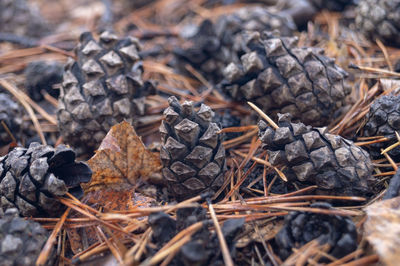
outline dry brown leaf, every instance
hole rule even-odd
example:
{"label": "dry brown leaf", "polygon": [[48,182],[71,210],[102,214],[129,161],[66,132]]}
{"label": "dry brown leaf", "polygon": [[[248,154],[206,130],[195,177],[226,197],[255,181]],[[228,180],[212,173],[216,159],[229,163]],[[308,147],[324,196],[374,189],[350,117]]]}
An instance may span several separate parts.
{"label": "dry brown leaf", "polygon": [[136,133],[134,129],[128,122],[125,121],[113,126],[102,142],[96,153],[88,162],[93,172],[92,179],[90,183],[85,188],[86,192],[107,188],[120,189],[126,188],[126,185],[134,186],[139,178],[147,178],[153,173],[161,170],[161,163],[158,153],[154,153],[146,149],[140,137]]}
{"label": "dry brown leaf", "polygon": [[392,199],[377,202],[371,205],[366,208],[367,220],[365,223],[365,235],[367,239],[373,247],[379,256],[382,263],[386,265],[393,266],[398,265],[400,258],[400,196]]}
{"label": "dry brown leaf", "polygon": [[[104,212],[111,212],[129,210],[142,207],[149,207],[154,200],[139,193],[135,193],[136,185],[140,179],[145,180],[151,175],[161,170],[161,162],[159,158],[159,154],[148,151],[132,126],[127,122],[123,122],[113,126],[102,142],[96,153],[88,162],[93,172],[91,182],[84,187],[86,194],[82,201],[93,208]],[[75,254],[85,249],[98,241],[98,236],[92,224],[79,229],[73,228],[67,230],[70,241],[71,249]],[[72,217],[82,217],[80,213],[73,212]],[[120,234],[111,230],[113,233]]]}

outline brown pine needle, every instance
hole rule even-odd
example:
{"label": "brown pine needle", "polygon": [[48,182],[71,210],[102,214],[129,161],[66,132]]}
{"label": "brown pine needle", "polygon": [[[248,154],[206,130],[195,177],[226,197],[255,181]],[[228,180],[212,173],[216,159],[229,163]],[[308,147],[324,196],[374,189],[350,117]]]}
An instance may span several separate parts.
{"label": "brown pine needle", "polygon": [[4,79],[0,79],[0,85],[9,91],[22,105],[28,113],[40,138],[43,145],[47,145],[47,144],[46,140],[42,131],[37,117],[31,107],[26,100],[21,94],[17,88],[13,85]]}
{"label": "brown pine needle", "polygon": [[219,241],[223,257],[225,265],[229,266],[233,266],[234,265],[227,245],[219,224],[213,207],[210,200],[208,200],[208,206],[210,214],[211,217],[214,224]]}
{"label": "brown pine needle", "polygon": [[[283,181],[288,182],[288,180],[284,173],[281,171],[276,167],[271,164],[267,161],[256,157],[254,156],[252,156],[251,159],[252,160],[258,163],[262,164],[275,170],[278,175]],[[245,158],[247,155],[243,153],[236,150],[233,151],[233,152],[238,155]]]}
{"label": "brown pine needle", "polygon": [[395,148],[400,145],[400,142],[397,142],[393,144],[383,150],[382,150],[381,154],[384,154]]}
{"label": "brown pine needle", "polygon": [[247,102],[250,106],[251,107],[264,119],[275,129],[278,129],[279,127],[274,121],[259,108],[254,104],[250,102]]}
{"label": "brown pine needle", "polygon": [[67,209],[61,217],[59,221],[57,223],[43,248],[36,261],[36,266],[42,266],[46,265],[46,262],[52,249],[54,243],[58,234],[62,228],[63,225],[71,209],[72,208],[67,208]]}
{"label": "brown pine needle", "polygon": [[13,134],[12,133],[9,129],[5,122],[3,120],[1,121],[1,125],[2,125],[4,129],[10,137],[10,138],[13,140],[11,141],[16,143],[17,141]]}
{"label": "brown pine needle", "polygon": [[383,69],[376,68],[364,66],[358,66],[354,64],[350,64],[349,67],[350,68],[356,69],[368,72],[374,72],[379,73],[385,75],[397,77],[400,77],[400,73],[395,72]]}

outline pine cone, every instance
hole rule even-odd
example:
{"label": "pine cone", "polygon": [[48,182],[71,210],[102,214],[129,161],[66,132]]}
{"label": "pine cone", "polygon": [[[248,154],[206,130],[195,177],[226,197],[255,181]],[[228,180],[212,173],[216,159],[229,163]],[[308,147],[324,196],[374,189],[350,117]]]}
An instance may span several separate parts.
{"label": "pine cone", "polygon": [[345,104],[345,98],[350,92],[350,87],[346,86],[344,79],[347,75],[345,71],[334,64],[333,60],[319,54],[311,48],[296,48],[297,38],[293,37],[275,37],[265,33],[261,36],[257,33],[253,33],[248,36],[247,46],[251,50],[242,56],[240,64],[231,63],[224,69],[225,81],[220,84],[234,99],[241,101],[248,100],[254,102],[266,112],[276,118],[277,113],[283,112],[292,114],[294,119],[315,126],[327,125],[332,119],[340,108]]}
{"label": "pine cone", "polygon": [[[368,137],[379,136],[383,136],[389,139],[389,142],[385,142],[372,144],[368,146],[371,152],[371,156],[376,159],[382,157],[381,150],[397,142],[397,138],[395,134],[396,130],[398,133],[400,129],[400,96],[387,95],[381,97],[374,101],[367,116],[367,121],[364,127],[364,136]],[[396,161],[400,158],[400,148],[396,147],[387,153]]]}
{"label": "pine cone", "polygon": [[[13,136],[17,141],[21,139],[22,130],[22,126],[23,122],[22,117],[23,112],[19,105],[6,93],[0,93],[0,147],[10,144],[13,140]],[[7,129],[3,126],[6,125]],[[12,135],[11,137],[10,132]]]}
{"label": "pine cone", "polygon": [[231,62],[238,62],[241,54],[243,53],[243,43],[241,39],[241,33],[245,31],[279,30],[282,35],[290,35],[296,28],[294,22],[287,16],[282,16],[270,12],[266,9],[261,7],[245,7],[231,14],[221,16],[214,25],[210,20],[205,20],[199,27],[197,34],[189,40],[188,48],[180,49],[176,49],[174,52],[178,61],[178,68],[185,72],[185,65],[189,64],[202,73],[207,79],[217,83],[223,78],[222,70]]}
{"label": "pine cone", "polygon": [[355,20],[357,28],[373,41],[377,38],[391,46],[400,46],[400,0],[361,0],[356,10],[357,14]]}
{"label": "pine cone", "polygon": [[134,123],[136,116],[144,114],[145,110],[144,98],[152,88],[150,83],[142,81],[142,68],[138,53],[139,49],[138,39],[131,38],[119,39],[113,34],[109,32],[104,32],[100,35],[100,39],[97,43],[89,32],[81,35],[79,44],[76,50],[77,61],[71,60],[66,64],[59,102],[58,118],[60,131],[66,142],[76,148],[78,153],[92,152],[100,143],[112,126],[124,120]]}
{"label": "pine cone", "polygon": [[[275,237],[278,248],[278,252],[283,259],[286,259],[292,252],[292,248],[299,248],[310,241],[316,239],[322,245],[329,244],[330,248],[328,253],[336,258],[340,258],[356,250],[357,248],[357,231],[356,227],[350,218],[336,215],[327,215],[315,213],[301,212],[292,212],[285,217],[285,224]],[[322,203],[316,202],[309,207],[327,209],[332,209],[331,205],[327,203]]]}
{"label": "pine cone", "polygon": [[[0,264],[4,266],[20,265],[33,266],[35,263],[48,237],[48,232],[38,223],[14,216],[16,215],[11,208],[5,212],[4,217],[0,221]],[[52,255],[49,261],[52,261]]]}
{"label": "pine cone", "polygon": [[49,32],[49,24],[45,21],[43,19],[38,10],[28,4],[27,0],[0,0],[0,31],[2,32],[13,33],[18,35],[34,37],[39,37],[43,36]]}
{"label": "pine cone", "polygon": [[220,129],[216,123],[212,123],[213,111],[207,106],[203,104],[197,112],[194,112],[192,102],[185,102],[181,105],[175,97],[169,97],[169,106],[164,112],[165,118],[160,127],[160,131],[162,138],[162,146],[160,156],[164,167],[162,171],[164,177],[168,184],[169,191],[176,199],[181,200],[189,198],[204,192],[216,192],[223,183],[226,166],[225,157],[225,152],[222,142],[222,137],[218,132]]}
{"label": "pine cone", "polygon": [[63,145],[59,145],[55,149],[49,146],[40,145],[39,143],[32,143],[28,149],[24,148],[16,148],[7,155],[0,158],[0,207],[4,210],[8,208],[17,208],[20,212],[22,216],[48,215],[55,216],[59,214],[63,211],[64,207],[54,196],[64,196],[68,192],[78,198],[83,196],[83,191],[80,185],[83,182],[89,182],[92,173],[88,165],[82,162],[75,162],[75,153],[70,149]]}
{"label": "pine cone", "polygon": [[372,180],[371,174],[373,167],[367,152],[355,145],[350,141],[339,136],[328,133],[326,128],[313,128],[300,123],[291,123],[287,113],[286,115],[280,115],[279,122],[279,128],[275,130],[267,126],[264,121],[260,121],[259,126],[259,136],[268,152],[270,164],[277,166],[280,165],[285,166],[283,172],[290,181],[298,183],[300,185],[318,185],[318,193],[336,195],[365,195],[369,190],[369,184]]}
{"label": "pine cone", "polygon": [[27,67],[24,72],[25,76],[25,86],[28,91],[29,95],[33,100],[38,101],[42,101],[44,98],[42,92],[42,90],[46,92],[55,98],[58,98],[59,94],[59,90],[53,88],[53,85],[61,83],[63,74],[63,68],[61,64],[55,61],[54,62],[40,61],[29,63]]}

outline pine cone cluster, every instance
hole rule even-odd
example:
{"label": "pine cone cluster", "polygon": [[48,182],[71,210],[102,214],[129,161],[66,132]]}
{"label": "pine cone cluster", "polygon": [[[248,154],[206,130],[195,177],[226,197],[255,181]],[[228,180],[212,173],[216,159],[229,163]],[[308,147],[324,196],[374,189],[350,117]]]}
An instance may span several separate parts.
{"label": "pine cone cluster", "polygon": [[[383,136],[389,139],[389,142],[385,142],[372,144],[368,146],[370,148],[371,154],[373,158],[377,158],[381,157],[381,149],[384,149],[397,142],[397,138],[395,134],[396,130],[398,133],[400,129],[400,96],[388,95],[381,97],[374,101],[367,116],[367,121],[364,127],[364,136],[369,137],[379,136]],[[388,152],[391,157],[397,161],[400,157],[400,148],[396,147]]]}
{"label": "pine cone cluster", "polygon": [[[194,265],[223,265],[223,260],[219,242],[215,233],[211,233],[207,228],[212,222],[206,219],[206,210],[200,207],[195,208],[183,208],[177,210],[176,220],[172,219],[168,214],[162,213],[158,213],[150,214],[148,220],[153,232],[152,237],[154,242],[160,248],[177,234],[186,228],[198,222],[203,222],[203,228],[194,234],[189,242],[182,246],[179,253],[169,265],[183,265],[187,266]],[[221,229],[232,257],[235,256],[236,237],[243,227],[244,219],[231,219],[224,222]]]}
{"label": "pine cone cluster", "polygon": [[0,93],[0,147],[10,144],[14,139],[17,141],[21,138],[23,119],[22,121],[23,112],[21,108],[8,94],[4,93]]}
{"label": "pine cone cluster", "polygon": [[43,19],[38,10],[31,6],[29,4],[26,0],[0,0],[0,32],[12,33],[23,36],[38,37],[44,36],[45,34],[49,32],[49,26],[47,22]]}
{"label": "pine cone cluster", "polygon": [[226,166],[225,150],[222,144],[223,137],[218,133],[220,129],[217,124],[212,122],[213,112],[210,107],[203,104],[197,112],[194,109],[193,103],[186,101],[181,105],[175,96],[169,97],[169,106],[164,112],[165,118],[160,127],[160,132],[162,139],[162,145],[160,155],[163,165],[162,174],[168,184],[169,191],[176,199],[181,200],[189,198],[204,192],[216,192],[223,183]]}
{"label": "pine cone cluster", "polygon": [[[355,225],[350,218],[337,215],[328,215],[315,213],[299,212],[292,212],[285,217],[285,222],[284,226],[275,237],[278,248],[278,252],[283,259],[285,259],[293,252],[293,248],[299,248],[310,241],[316,239],[321,245],[328,244],[329,246],[329,254],[336,258],[340,258],[356,250],[357,248],[357,230]],[[326,210],[333,209],[331,205],[327,203],[318,202],[313,204],[309,207],[315,208],[328,209]]]}
{"label": "pine cone cluster", "polygon": [[293,21],[287,16],[282,16],[277,13],[273,13],[262,7],[257,6],[255,7],[244,7],[231,14],[220,16],[215,24],[208,20],[206,20],[199,26],[198,31],[188,42],[185,48],[177,48],[174,52],[178,61],[177,67],[185,73],[185,65],[189,64],[211,81],[218,82],[223,78],[222,70],[231,62],[238,62],[240,56],[243,52],[243,42],[241,39],[242,32],[248,31],[279,30],[282,35],[290,35],[294,31],[296,27]]}
{"label": "pine cone cluster", "polygon": [[364,195],[370,191],[369,184],[372,180],[372,172],[373,168],[372,163],[367,152],[350,141],[343,138],[337,135],[329,134],[326,128],[313,128],[300,123],[291,123],[287,114],[279,116],[279,128],[275,130],[267,126],[264,121],[260,121],[259,126],[259,136],[268,152],[270,163],[275,166],[285,166],[283,172],[288,179],[301,185],[317,185],[319,193],[335,195]]}
{"label": "pine cone cluster", "polygon": [[76,50],[77,61],[70,59],[65,68],[59,102],[58,119],[60,131],[66,142],[76,148],[78,153],[91,152],[96,148],[112,126],[124,120],[134,124],[136,116],[144,114],[145,110],[145,96],[152,91],[151,83],[142,81],[142,67],[138,52],[140,47],[137,39],[133,38],[118,39],[116,35],[106,31],[101,34],[97,42],[90,33],[83,33],[80,38],[80,42]]}
{"label": "pine cone cluster", "polygon": [[377,38],[391,46],[400,46],[400,0],[360,0],[357,9],[357,15],[355,19],[356,24],[359,30],[372,39],[373,43]]}
{"label": "pine cone cluster", "polygon": [[345,82],[346,72],[334,64],[333,60],[318,53],[313,48],[296,48],[297,38],[293,37],[277,37],[265,32],[263,34],[253,33],[247,36],[247,46],[250,50],[241,56],[241,63],[231,63],[225,68],[224,73],[225,80],[219,85],[237,101],[252,101],[262,108],[268,114],[276,118],[277,113],[290,113],[296,121],[301,121],[307,124],[315,126],[327,125],[335,116],[338,111],[345,103],[345,99],[351,90]]}
{"label": "pine cone cluster", "polygon": [[[21,218],[19,218],[13,209],[8,209],[0,220],[0,265],[5,266],[20,265],[33,266],[35,263],[48,237],[48,232],[39,224],[35,222]],[[52,258],[49,258],[48,262],[52,262]]]}
{"label": "pine cone cluster", "polygon": [[36,143],[32,143],[28,149],[24,148],[16,148],[0,159],[0,207],[4,210],[11,208],[17,208],[22,216],[48,215],[53,216],[60,214],[64,207],[55,197],[64,195],[68,192],[79,198],[83,196],[83,191],[80,185],[83,182],[89,182],[92,173],[88,165],[82,162],[75,162],[75,152],[63,145],[60,145],[54,148]]}

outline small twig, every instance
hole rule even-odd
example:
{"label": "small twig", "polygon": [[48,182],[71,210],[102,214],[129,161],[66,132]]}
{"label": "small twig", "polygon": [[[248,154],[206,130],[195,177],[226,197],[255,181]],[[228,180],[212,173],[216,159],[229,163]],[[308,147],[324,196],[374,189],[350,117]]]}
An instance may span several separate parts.
{"label": "small twig", "polygon": [[9,136],[11,137],[13,143],[14,141],[16,144],[17,140],[16,139],[6,124],[2,119],[1,124]]}
{"label": "small twig", "polygon": [[219,224],[213,207],[211,203],[211,200],[208,199],[207,201],[210,214],[211,217],[214,224],[221,248],[222,253],[225,265],[229,266],[233,266],[234,265],[225,239],[222,232]]}
{"label": "small twig", "polygon": [[363,66],[358,66],[352,63],[347,67],[354,69],[370,72],[374,72],[382,74],[396,77],[400,77],[400,73],[395,72],[383,69],[376,68]]}

